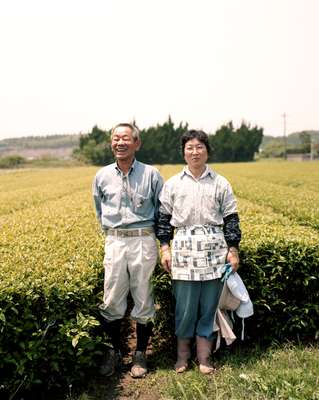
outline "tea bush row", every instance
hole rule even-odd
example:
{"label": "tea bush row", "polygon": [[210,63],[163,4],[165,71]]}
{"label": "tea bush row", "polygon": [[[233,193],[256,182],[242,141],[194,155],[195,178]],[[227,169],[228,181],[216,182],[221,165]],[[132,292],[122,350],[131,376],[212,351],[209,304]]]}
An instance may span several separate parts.
{"label": "tea bush row", "polygon": [[[319,229],[319,193],[308,190],[301,190],[270,183],[265,184],[261,182],[252,179],[239,177],[241,178],[235,180],[234,187],[235,194],[239,197],[249,200],[256,204],[268,206],[272,208],[276,213],[280,213],[288,217],[292,220],[301,225],[309,226],[316,229]],[[276,217],[274,214],[274,221],[276,221]]]}
{"label": "tea bush row", "polygon": [[0,175],[0,187],[5,189],[0,191],[0,215],[3,215],[24,209],[62,197],[69,194],[76,196],[76,192],[82,191],[84,187],[90,188],[93,174],[95,170],[94,168],[72,168],[64,169],[62,174],[60,169],[49,169],[21,171],[16,171]]}
{"label": "tea bush row", "polygon": [[4,390],[11,394],[22,385],[23,390],[44,384],[48,387],[68,384],[83,379],[86,370],[98,365],[105,350],[105,341],[98,328],[97,309],[103,285],[103,271],[101,266],[103,255],[103,238],[99,234],[94,218],[89,189],[57,200],[48,201],[36,207],[30,207],[0,218],[1,225],[0,238],[1,247],[0,256],[1,261],[0,278],[0,373]]}
{"label": "tea bush row", "polygon": [[[217,171],[231,179],[234,186],[239,177],[250,178],[266,185],[269,183],[276,184],[290,188],[296,188],[300,191],[302,190],[319,192],[319,161],[307,162],[298,162],[282,161],[276,162],[262,161],[264,162],[246,163],[234,163],[216,164],[212,165]],[[235,180],[232,180],[231,176],[234,176]]]}

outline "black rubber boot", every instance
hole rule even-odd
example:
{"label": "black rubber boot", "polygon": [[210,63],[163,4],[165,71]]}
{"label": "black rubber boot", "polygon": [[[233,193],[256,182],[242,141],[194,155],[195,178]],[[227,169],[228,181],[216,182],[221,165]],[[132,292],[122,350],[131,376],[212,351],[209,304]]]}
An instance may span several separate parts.
{"label": "black rubber boot", "polygon": [[121,347],[120,342],[120,337],[121,337],[120,333],[121,329],[122,319],[120,319],[112,321],[108,321],[103,318],[102,320],[102,324],[103,328],[109,337],[110,337],[113,348],[116,352],[119,352]]}
{"label": "black rubber boot", "polygon": [[150,338],[152,335],[153,323],[151,322],[146,323],[148,324],[142,324],[137,322],[136,325],[136,334],[137,338],[136,351],[138,351],[145,352]]}
{"label": "black rubber boot", "polygon": [[121,319],[113,321],[108,321],[103,318],[102,317],[101,324],[105,332],[109,336],[113,348],[110,349],[105,353],[103,362],[100,368],[100,374],[104,376],[112,376],[117,370],[121,370],[122,361],[122,357],[120,349],[120,333],[122,320]]}

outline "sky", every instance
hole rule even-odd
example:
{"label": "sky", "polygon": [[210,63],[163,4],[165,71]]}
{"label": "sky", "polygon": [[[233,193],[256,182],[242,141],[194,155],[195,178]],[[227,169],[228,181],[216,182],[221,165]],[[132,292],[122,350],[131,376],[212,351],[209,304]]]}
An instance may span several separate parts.
{"label": "sky", "polygon": [[86,133],[95,125],[108,130],[117,123],[135,120],[140,129],[165,122],[170,114],[175,123],[188,122],[190,128],[213,133],[222,125],[232,120],[236,127],[243,121],[263,128],[265,135],[281,136],[284,131],[284,113],[286,113],[286,134],[303,130],[319,130],[319,23],[319,0],[65,0],[0,0],[0,139],[34,135]]}

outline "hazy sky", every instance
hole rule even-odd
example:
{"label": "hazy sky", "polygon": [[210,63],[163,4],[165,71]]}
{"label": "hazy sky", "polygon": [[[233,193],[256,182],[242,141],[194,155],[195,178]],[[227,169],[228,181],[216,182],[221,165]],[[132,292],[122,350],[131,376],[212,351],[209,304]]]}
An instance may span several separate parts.
{"label": "hazy sky", "polygon": [[87,132],[96,124],[106,130],[118,122],[135,119],[141,128],[165,121],[170,113],[175,122],[187,121],[191,127],[213,132],[224,123],[233,120],[236,126],[243,120],[262,127],[266,135],[281,135],[283,131],[283,113],[287,112],[287,133],[308,129],[319,129],[319,0],[63,0],[0,0],[0,139],[20,136]]}

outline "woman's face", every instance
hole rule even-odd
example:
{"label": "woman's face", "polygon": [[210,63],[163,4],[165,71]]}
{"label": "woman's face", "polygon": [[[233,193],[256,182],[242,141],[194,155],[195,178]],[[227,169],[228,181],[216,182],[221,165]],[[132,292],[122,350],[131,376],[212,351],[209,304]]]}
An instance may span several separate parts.
{"label": "woman's face", "polygon": [[184,148],[184,158],[188,166],[191,170],[194,169],[203,169],[207,161],[208,157],[208,155],[207,150],[205,144],[198,140],[199,139],[194,138],[194,139],[187,141]]}

